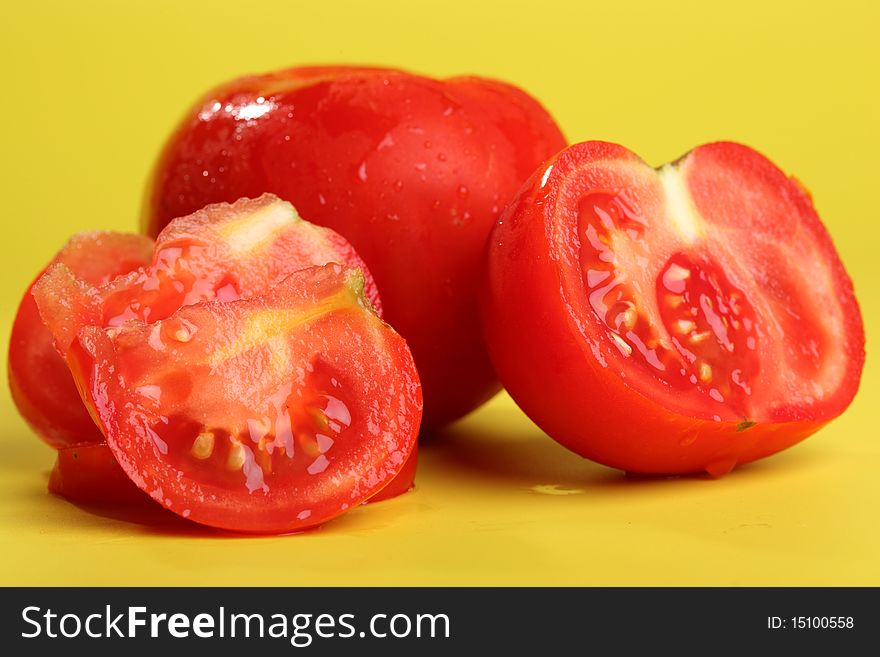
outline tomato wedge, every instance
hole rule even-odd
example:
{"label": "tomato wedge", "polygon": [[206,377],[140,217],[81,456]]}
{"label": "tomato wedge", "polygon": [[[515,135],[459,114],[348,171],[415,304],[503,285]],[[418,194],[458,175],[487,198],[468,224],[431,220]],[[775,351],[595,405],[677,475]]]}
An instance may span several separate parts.
{"label": "tomato wedge", "polygon": [[506,211],[492,235],[484,295],[483,322],[495,367],[512,397],[547,433],[574,451],[605,464],[635,472],[724,474],[736,465],[775,453],[805,438],[844,411],[857,391],[864,358],[864,329],[851,283],[805,189],[755,150],[730,142],[700,146],[678,161],[654,170],[622,146],[590,141],[569,148],[536,172]]}
{"label": "tomato wedge", "polygon": [[[8,374],[12,398],[20,413],[39,437],[54,448],[62,448],[103,441],[103,437],[83,405],[67,367],[52,345],[52,334],[42,322],[32,291],[33,283],[21,300],[11,332],[8,360]],[[153,240],[144,236],[91,231],[74,236],[53,259],[50,265],[62,263],[80,279],[92,285],[99,285],[148,263],[153,250]]]}
{"label": "tomato wedge", "polygon": [[308,223],[300,218],[293,206],[267,193],[256,199],[241,199],[232,204],[222,203],[210,205],[191,215],[174,220],[157,238],[151,264],[97,287],[77,278],[64,264],[51,266],[33,288],[43,320],[54,334],[56,347],[63,356],[83,326],[119,326],[131,319],[153,322],[167,317],[183,306],[209,300],[230,301],[264,294],[292,273],[307,267],[334,262],[363,270],[365,277],[365,291],[370,302],[381,315],[381,304],[374,282],[363,262],[354,250],[337,232]]}
{"label": "tomato wedge", "polygon": [[421,391],[414,364],[404,341],[376,315],[364,294],[362,272],[333,264],[295,272],[264,295],[235,301],[202,302],[184,307],[165,319],[149,324],[134,318],[117,327],[84,326],[71,346],[70,367],[119,464],[136,485],[173,512],[202,524],[237,531],[283,533],[320,525],[377,493],[402,469],[416,441],[421,414]]}

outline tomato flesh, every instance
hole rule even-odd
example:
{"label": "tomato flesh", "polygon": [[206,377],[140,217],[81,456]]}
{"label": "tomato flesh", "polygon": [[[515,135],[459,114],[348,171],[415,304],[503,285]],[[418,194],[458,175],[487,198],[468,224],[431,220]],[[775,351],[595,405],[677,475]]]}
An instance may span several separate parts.
{"label": "tomato flesh", "polygon": [[[21,414],[40,438],[53,447],[62,448],[98,442],[104,440],[81,401],[66,365],[53,346],[52,334],[42,322],[32,291],[33,283],[21,300],[11,333],[8,361],[8,376],[13,400]],[[51,264],[62,263],[78,277],[94,285],[104,284],[118,275],[131,271],[149,262],[154,242],[148,237],[101,232],[75,235],[54,258]]]}
{"label": "tomato flesh", "polygon": [[145,216],[147,231],[155,236],[172,218],[211,203],[270,191],[293,203],[312,222],[338,230],[351,242],[370,267],[382,292],[388,320],[409,341],[426,391],[425,428],[439,427],[468,413],[500,389],[481,337],[475,281],[479,279],[487,236],[507,201],[539,163],[563,147],[566,142],[549,114],[532,98],[509,84],[472,77],[436,80],[395,70],[345,67],[308,67],[242,78],[213,89],[191,109],[169,141],[156,168]]}
{"label": "tomato flesh", "polygon": [[71,353],[71,367],[120,465],[136,485],[162,505],[196,522],[236,531],[280,533],[308,528],[332,519],[378,492],[401,470],[415,443],[421,412],[421,394],[415,368],[405,342],[376,315],[363,294],[363,274],[334,264],[295,272],[264,296],[229,302],[204,302],[184,307],[166,319],[150,324],[134,319],[116,328],[83,327]]}
{"label": "tomato flesh", "polygon": [[701,146],[677,162],[654,171],[622,146],[590,141],[566,150],[533,175],[493,232],[484,295],[484,326],[496,369],[513,397],[550,435],[577,452],[604,463],[636,472],[681,473],[701,470],[720,475],[741,463],[774,453],[810,435],[846,408],[856,391],[864,358],[864,331],[851,284],[827,234],[801,186],[752,149],[728,142]]}

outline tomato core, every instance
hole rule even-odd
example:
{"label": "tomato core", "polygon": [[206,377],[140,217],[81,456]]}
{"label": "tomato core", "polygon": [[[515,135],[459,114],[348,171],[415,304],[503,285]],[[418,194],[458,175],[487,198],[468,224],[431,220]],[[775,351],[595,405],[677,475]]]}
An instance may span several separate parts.
{"label": "tomato core", "polygon": [[[707,250],[705,242],[696,241],[688,250],[673,251],[654,278],[644,274],[654,272],[668,249],[651,243],[646,237],[647,222],[622,195],[606,192],[593,192],[583,197],[578,206],[581,270],[590,307],[623,359],[639,362],[641,368],[673,389],[683,391],[696,390],[713,402],[725,405],[735,416],[745,418],[749,415],[747,399],[752,393],[751,383],[759,371],[759,361],[755,354],[762,332],[754,310],[743,291],[733,284]],[[654,294],[645,284],[654,286]]]}

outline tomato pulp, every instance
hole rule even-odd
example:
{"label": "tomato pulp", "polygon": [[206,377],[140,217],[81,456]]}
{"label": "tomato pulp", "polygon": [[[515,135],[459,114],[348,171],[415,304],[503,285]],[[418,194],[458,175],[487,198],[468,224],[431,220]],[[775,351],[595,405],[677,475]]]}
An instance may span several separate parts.
{"label": "tomato pulp", "polygon": [[527,414],[556,440],[588,458],[629,471],[651,473],[727,472],[736,465],[772,454],[805,438],[845,410],[857,390],[864,357],[864,330],[851,283],[805,189],[756,151],[732,142],[699,146],[678,161],[654,170],[623,147],[598,141],[574,145],[537,171],[506,211],[492,235],[484,291],[483,321],[493,361],[504,385]]}
{"label": "tomato pulp", "polygon": [[335,229],[347,238],[368,264],[381,291],[388,321],[406,338],[414,354],[425,391],[425,427],[437,427],[468,413],[493,395],[499,387],[484,347],[479,325],[477,291],[486,238],[503,207],[536,166],[565,145],[564,138],[547,112],[527,94],[509,84],[472,77],[435,80],[394,70],[313,66],[242,78],[214,89],[192,108],[166,146],[155,171],[145,215],[147,231],[154,236],[170,220],[209,203],[272,192],[294,203],[308,220]]}

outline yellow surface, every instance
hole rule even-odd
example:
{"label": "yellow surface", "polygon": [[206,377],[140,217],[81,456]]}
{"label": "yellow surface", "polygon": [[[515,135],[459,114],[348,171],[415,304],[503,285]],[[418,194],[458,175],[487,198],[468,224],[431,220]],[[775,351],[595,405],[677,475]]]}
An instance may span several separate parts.
{"label": "yellow surface", "polygon": [[[876,2],[741,2],[573,3],[492,1],[427,3],[163,1],[138,3],[81,1],[3,3],[0,40],[3,216],[0,328],[5,345],[17,300],[30,279],[72,232],[94,228],[135,229],[145,178],[161,142],[183,109],[204,89],[231,76],[307,62],[360,62],[402,66],[438,76],[472,72],[509,79],[534,93],[553,111],[571,140],[601,138],[624,143],[656,165],[676,157],[695,144],[725,137],[757,146],[808,185],[856,284],[872,347],[880,337],[880,268],[877,176],[880,157],[880,11]],[[426,447],[415,494],[356,511],[316,532],[280,538],[218,538],[161,513],[146,525],[95,515],[46,494],[44,484],[54,456],[33,437],[17,415],[5,390],[0,397],[0,579],[3,584],[865,584],[880,585],[880,520],[878,516],[880,372],[870,353],[860,393],[846,414],[802,446],[719,479],[635,480],[572,456],[541,433],[503,396]]]}

